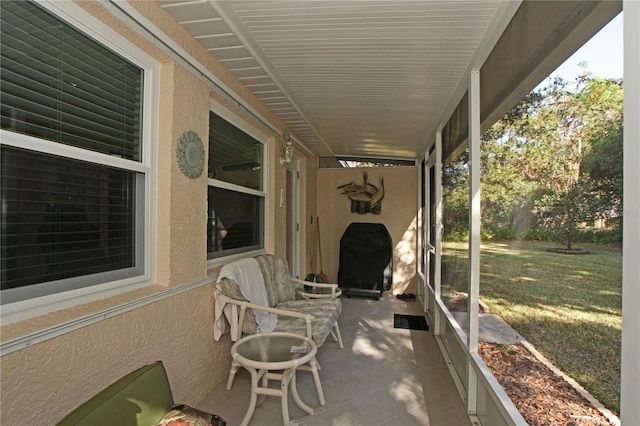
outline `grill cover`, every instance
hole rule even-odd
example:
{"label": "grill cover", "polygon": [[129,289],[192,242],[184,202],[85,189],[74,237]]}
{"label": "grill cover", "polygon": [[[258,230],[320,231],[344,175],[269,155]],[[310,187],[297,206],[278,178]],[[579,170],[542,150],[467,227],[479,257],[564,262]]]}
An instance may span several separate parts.
{"label": "grill cover", "polygon": [[344,233],[340,241],[340,258],[338,276],[338,283],[341,288],[381,292],[391,289],[393,268],[393,247],[391,238],[385,226],[379,223],[351,223]]}

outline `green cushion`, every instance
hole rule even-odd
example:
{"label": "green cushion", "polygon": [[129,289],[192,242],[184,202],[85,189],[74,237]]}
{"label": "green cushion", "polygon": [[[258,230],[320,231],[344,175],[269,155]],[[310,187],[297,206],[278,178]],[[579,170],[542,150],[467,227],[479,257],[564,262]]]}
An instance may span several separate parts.
{"label": "green cushion", "polygon": [[68,414],[58,425],[62,426],[75,425],[100,426],[156,425],[173,404],[173,399],[167,376],[162,361],[147,365],[123,377]]}

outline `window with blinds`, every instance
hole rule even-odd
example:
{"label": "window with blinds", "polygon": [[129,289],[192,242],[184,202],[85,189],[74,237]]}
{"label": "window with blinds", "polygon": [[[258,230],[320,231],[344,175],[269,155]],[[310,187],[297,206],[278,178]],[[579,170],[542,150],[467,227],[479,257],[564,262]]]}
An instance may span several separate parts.
{"label": "window with blinds", "polygon": [[243,253],[264,248],[264,206],[263,177],[264,147],[262,143],[214,113],[210,111],[209,142],[209,155],[208,172],[209,176],[207,244],[208,260],[238,253]]}
{"label": "window with blinds", "polygon": [[[144,193],[146,174],[137,167],[112,166],[114,156],[135,164],[142,162],[142,103],[144,71],[35,3],[28,1],[1,0],[0,72],[1,122],[3,137],[0,147],[2,213],[1,220],[1,283],[3,304],[142,275],[144,271]],[[73,159],[62,146],[71,146],[103,155],[92,155],[89,163],[76,150]],[[42,142],[32,143],[34,137]]]}

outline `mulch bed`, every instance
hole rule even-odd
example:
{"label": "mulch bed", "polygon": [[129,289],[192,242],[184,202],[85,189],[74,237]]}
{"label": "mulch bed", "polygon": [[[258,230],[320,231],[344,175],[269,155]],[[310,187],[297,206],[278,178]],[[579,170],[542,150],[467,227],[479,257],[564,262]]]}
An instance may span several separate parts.
{"label": "mulch bed", "polygon": [[526,421],[532,426],[555,425],[573,426],[584,425],[611,425],[608,419],[561,377],[556,374],[542,363],[528,350],[520,344],[505,345],[483,342],[479,342],[479,353],[491,371]]}
{"label": "mulch bed", "polygon": [[[528,424],[534,426],[570,426],[611,425],[608,419],[563,378],[550,369],[521,344],[506,345],[484,342],[479,342],[479,354]],[[467,311],[466,295],[461,294],[456,297],[442,297],[450,311]],[[483,312],[488,311],[482,304],[478,311]]]}

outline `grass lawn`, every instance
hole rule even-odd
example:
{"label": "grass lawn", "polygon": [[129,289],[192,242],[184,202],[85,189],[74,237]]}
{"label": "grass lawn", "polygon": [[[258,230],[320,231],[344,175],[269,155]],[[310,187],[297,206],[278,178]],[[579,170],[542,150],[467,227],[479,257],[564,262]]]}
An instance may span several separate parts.
{"label": "grass lawn", "polygon": [[[485,242],[481,247],[481,280],[480,297],[489,307],[491,312],[501,317],[529,341],[555,365],[577,381],[609,409],[619,413],[620,355],[622,316],[621,310],[622,250],[620,246],[601,244],[582,244],[578,246],[590,254],[570,255],[547,252],[548,248],[558,248],[553,243],[533,241]],[[468,273],[467,243],[443,243],[443,291],[465,291]]]}

